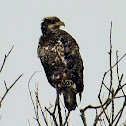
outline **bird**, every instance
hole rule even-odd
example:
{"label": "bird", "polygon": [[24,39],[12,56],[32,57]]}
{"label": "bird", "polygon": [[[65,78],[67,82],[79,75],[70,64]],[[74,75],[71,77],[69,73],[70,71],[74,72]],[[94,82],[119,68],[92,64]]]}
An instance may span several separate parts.
{"label": "bird", "polygon": [[75,110],[77,106],[76,95],[79,94],[80,98],[80,102],[81,100],[81,98],[84,87],[83,76],[84,67],[83,65],[83,61],[81,57],[81,55],[79,51],[79,47],[75,39],[68,33],[64,30],[62,30],[60,26],[65,26],[65,23],[62,21],[56,16],[50,16],[44,18],[41,23],[41,28],[42,34],[40,37],[38,45],[37,53],[45,72],[47,79],[51,86],[53,86],[59,94],[63,94],[65,107],[66,107],[68,111],[70,111]]}

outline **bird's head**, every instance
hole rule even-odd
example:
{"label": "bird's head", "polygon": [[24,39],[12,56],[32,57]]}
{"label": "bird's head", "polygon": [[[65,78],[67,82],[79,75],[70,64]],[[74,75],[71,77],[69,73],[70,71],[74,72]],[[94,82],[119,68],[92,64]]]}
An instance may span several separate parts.
{"label": "bird's head", "polygon": [[45,34],[49,32],[50,31],[54,31],[60,28],[60,26],[65,26],[64,22],[61,21],[58,17],[54,16],[52,16],[44,18],[42,24],[41,22],[41,27],[43,34]]}

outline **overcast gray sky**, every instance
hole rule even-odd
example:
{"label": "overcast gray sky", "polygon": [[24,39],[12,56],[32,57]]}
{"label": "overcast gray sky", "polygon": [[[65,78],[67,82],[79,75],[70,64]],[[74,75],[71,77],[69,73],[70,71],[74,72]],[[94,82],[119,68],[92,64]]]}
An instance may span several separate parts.
{"label": "overcast gray sky", "polygon": [[[65,28],[62,28],[70,33],[76,40],[80,47],[80,51],[83,59],[85,68],[84,72],[84,76],[85,88],[83,95],[82,102],[79,104],[77,109],[71,113],[71,117],[70,121],[72,126],[81,126],[82,124],[80,117],[79,109],[89,104],[98,104],[97,97],[101,82],[104,72],[109,69],[109,56],[107,52],[109,51],[109,40],[110,22],[113,22],[112,36],[113,50],[113,65],[115,62],[115,53],[118,49],[120,57],[126,52],[126,10],[126,0],[66,0],[19,0],[21,1],[13,0],[0,0],[0,66],[1,66],[5,53],[7,53],[14,44],[14,48],[8,59],[2,72],[0,75],[0,95],[4,92],[4,88],[3,81],[6,80],[8,86],[12,84],[17,77],[22,73],[24,73],[24,75],[10,92],[4,101],[0,110],[0,115],[2,115],[2,119],[0,121],[0,126],[28,126],[28,118],[30,121],[32,126],[36,124],[35,120],[32,117],[34,116],[32,104],[29,96],[28,89],[28,81],[34,71],[42,71],[41,73],[37,73],[34,77],[31,84],[33,91],[35,88],[35,83],[39,83],[39,90],[41,101],[42,106],[48,106],[49,102],[54,103],[55,99],[55,89],[49,85],[39,59],[37,57],[37,47],[39,39],[41,35],[40,24],[43,18],[47,16],[58,16],[61,20],[65,22]],[[120,63],[120,72],[123,72],[126,79],[126,57]],[[92,112],[87,114],[89,120],[92,116]],[[121,123],[123,123],[126,119],[124,117]],[[89,126],[90,126],[92,122],[90,119]],[[123,82],[126,82],[125,78]]]}

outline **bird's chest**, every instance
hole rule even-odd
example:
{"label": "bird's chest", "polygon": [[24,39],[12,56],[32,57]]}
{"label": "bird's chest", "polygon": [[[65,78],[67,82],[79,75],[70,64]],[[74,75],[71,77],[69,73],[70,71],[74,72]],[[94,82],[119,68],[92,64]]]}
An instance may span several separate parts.
{"label": "bird's chest", "polygon": [[42,60],[45,61],[46,61],[50,64],[52,64],[52,65],[56,63],[63,62],[65,63],[64,54],[64,47],[61,41],[60,40],[56,41],[51,41],[48,43],[47,43],[43,46],[38,47],[41,48],[39,50],[41,51],[39,53]]}

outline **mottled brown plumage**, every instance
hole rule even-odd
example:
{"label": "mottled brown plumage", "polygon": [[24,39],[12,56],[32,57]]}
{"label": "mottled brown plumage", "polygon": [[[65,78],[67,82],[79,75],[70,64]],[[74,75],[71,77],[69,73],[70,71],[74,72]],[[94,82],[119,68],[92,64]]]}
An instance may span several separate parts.
{"label": "mottled brown plumage", "polygon": [[59,18],[55,17],[47,17],[46,19],[45,17],[41,25],[42,34],[43,34],[40,38],[38,48],[38,56],[40,59],[45,71],[47,78],[49,82],[59,93],[63,93],[65,106],[69,110],[67,111],[75,110],[76,106],[77,106],[76,99],[76,94],[79,93],[80,95],[80,100],[81,98],[81,94],[83,90],[84,85],[83,82],[83,62],[81,56],[79,52],[79,48],[74,38],[69,34],[65,31],[60,29],[61,24],[62,25],[65,25]]}

